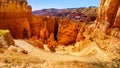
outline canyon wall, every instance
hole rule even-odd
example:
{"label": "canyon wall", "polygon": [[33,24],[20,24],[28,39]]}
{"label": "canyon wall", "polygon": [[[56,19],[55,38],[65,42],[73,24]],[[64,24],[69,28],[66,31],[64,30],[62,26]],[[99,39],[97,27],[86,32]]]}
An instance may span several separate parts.
{"label": "canyon wall", "polygon": [[[30,25],[29,26],[30,19],[32,15],[32,13],[31,6],[28,5],[26,0],[0,0],[0,29],[9,29],[11,33],[14,38],[24,38],[24,36],[26,34],[26,37],[30,37],[31,36]],[[24,30],[25,32],[26,30],[25,34],[24,33]]]}
{"label": "canyon wall", "polygon": [[120,36],[120,27],[119,29],[120,25],[120,0],[101,0],[100,6],[98,12],[98,16],[95,24],[97,25],[95,25],[97,29],[98,27],[100,29],[105,33],[109,35],[114,36],[119,38]]}
{"label": "canyon wall", "polygon": [[[58,41],[58,43],[63,44],[67,44],[74,43],[77,37],[78,42],[79,41],[80,41],[82,37],[82,39],[84,39],[84,37],[82,33],[85,31],[86,27],[87,26],[83,27],[82,26],[83,30],[80,30],[79,35],[78,32],[79,30],[76,24],[68,25],[68,24],[70,20],[66,21],[68,20],[61,19],[61,20],[57,18],[47,17],[36,17],[32,15],[32,10],[31,6],[28,5],[26,0],[0,0],[0,29],[9,29],[11,33],[14,38],[28,38],[32,36],[36,36],[42,38],[44,38],[46,40],[49,38],[51,33],[55,34],[54,35],[54,39]],[[109,35],[111,35],[119,38],[120,36],[120,28],[119,30],[120,24],[119,25],[120,19],[120,1],[118,0],[101,0],[100,6],[98,11],[98,15],[94,25],[90,26],[91,27],[88,31],[90,30],[90,32],[94,31],[95,29],[99,29],[105,33]],[[66,27],[63,28],[58,28],[62,26],[62,27],[64,26],[60,23],[65,24],[63,25],[67,24]],[[79,37],[81,37],[80,39]],[[88,27],[89,29],[89,26]]]}
{"label": "canyon wall", "polygon": [[68,24],[65,26],[61,28],[59,28],[58,33],[58,43],[64,45],[68,45],[74,43],[75,43],[79,29],[78,31],[78,24],[74,23],[69,23],[71,24]]}

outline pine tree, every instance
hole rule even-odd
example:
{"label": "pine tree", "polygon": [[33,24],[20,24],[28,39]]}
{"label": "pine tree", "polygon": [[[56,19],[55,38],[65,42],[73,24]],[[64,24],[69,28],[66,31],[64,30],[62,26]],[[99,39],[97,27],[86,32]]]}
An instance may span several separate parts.
{"label": "pine tree", "polygon": [[23,33],[23,39],[24,39],[28,38],[28,30],[27,32],[26,28],[24,28]]}

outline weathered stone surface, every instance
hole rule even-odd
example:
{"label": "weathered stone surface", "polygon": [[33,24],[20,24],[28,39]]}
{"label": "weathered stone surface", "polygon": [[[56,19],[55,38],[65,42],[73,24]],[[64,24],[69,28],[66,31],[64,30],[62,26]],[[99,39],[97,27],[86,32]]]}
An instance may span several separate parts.
{"label": "weathered stone surface", "polygon": [[7,30],[0,30],[0,48],[5,48],[6,50],[9,46],[14,45],[15,45],[15,44],[11,35],[9,31]]}
{"label": "weathered stone surface", "polygon": [[48,48],[53,52],[55,52],[55,48],[57,45],[57,43],[54,38],[54,33],[51,33],[49,39],[47,40]]}
{"label": "weathered stone surface", "polygon": [[86,28],[85,25],[86,27],[85,23],[83,24],[81,25],[83,26],[81,26],[76,39],[76,42],[79,42],[85,38],[83,35],[84,31],[85,33]]}
{"label": "weathered stone surface", "polygon": [[23,38],[23,33],[24,35],[23,30],[25,29],[27,32],[29,38],[31,34],[30,30],[29,19],[29,18],[32,14],[31,7],[29,6],[28,5],[26,0],[0,0],[0,27],[1,25],[0,29],[9,29],[11,33],[14,38]]}
{"label": "weathered stone surface", "polygon": [[[108,34],[109,35],[116,36],[114,37],[119,37],[120,31],[119,33],[120,22],[119,24],[120,20],[119,21],[120,17],[120,0],[101,0],[100,9],[99,7],[98,16],[96,22],[96,27],[103,31],[103,32]],[[117,27],[118,30],[116,30]]]}
{"label": "weathered stone surface", "polygon": [[36,17],[33,16],[32,18],[32,22],[31,20],[30,24],[31,36],[35,36],[39,37],[40,35],[40,24]]}
{"label": "weathered stone surface", "polygon": [[47,39],[49,38],[49,34],[47,29],[43,28],[40,32],[40,37],[43,43],[47,43]]}
{"label": "weathered stone surface", "polygon": [[78,31],[77,24],[73,23],[67,25],[66,26],[59,29],[58,32],[58,43],[60,44],[67,45],[75,42],[77,37]]}
{"label": "weathered stone surface", "polygon": [[114,23],[115,28],[116,27],[120,27],[120,22],[119,24],[120,20],[120,2],[119,0],[119,5],[117,5],[117,12],[116,17]]}
{"label": "weathered stone surface", "polygon": [[53,33],[54,35],[54,39],[57,40],[58,26],[59,19],[55,17],[43,17],[41,16],[39,17],[40,16],[36,17],[39,22],[40,28],[39,27],[40,32],[44,29],[46,29],[48,31],[48,35],[50,35],[50,33]]}
{"label": "weathered stone surface", "polygon": [[93,26],[91,31],[94,31],[92,32],[91,32],[90,36],[86,37],[87,38],[91,41],[97,43],[98,46],[103,50],[109,53],[113,53],[116,54],[114,53],[120,54],[116,52],[119,51],[120,51],[119,46],[120,48],[120,41],[119,43],[120,33],[120,29],[119,25],[120,27],[119,18],[120,20],[119,16],[120,18],[119,13],[120,15],[119,11],[120,13],[119,7],[120,9],[120,0],[101,0],[101,2],[100,7],[98,11],[98,15],[97,20],[96,20],[94,25]]}
{"label": "weathered stone surface", "polygon": [[58,27],[58,23],[59,19],[52,17],[54,18],[49,18],[47,24],[47,29],[49,33],[53,33],[55,41],[56,40],[57,40]]}
{"label": "weathered stone surface", "polygon": [[101,0],[100,9],[99,7],[98,15],[98,19],[97,20],[101,22],[109,22],[112,26],[114,23],[115,19],[118,12],[119,6],[120,1],[118,0]]}

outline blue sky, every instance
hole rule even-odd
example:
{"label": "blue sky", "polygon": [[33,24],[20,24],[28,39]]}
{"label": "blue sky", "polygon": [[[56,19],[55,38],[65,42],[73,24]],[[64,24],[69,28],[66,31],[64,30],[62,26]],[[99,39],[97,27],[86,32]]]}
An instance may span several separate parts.
{"label": "blue sky", "polygon": [[64,8],[69,8],[82,7],[95,6],[99,6],[100,0],[27,0],[30,6],[31,5],[33,9],[33,10],[37,10],[47,8],[61,8],[59,9]]}

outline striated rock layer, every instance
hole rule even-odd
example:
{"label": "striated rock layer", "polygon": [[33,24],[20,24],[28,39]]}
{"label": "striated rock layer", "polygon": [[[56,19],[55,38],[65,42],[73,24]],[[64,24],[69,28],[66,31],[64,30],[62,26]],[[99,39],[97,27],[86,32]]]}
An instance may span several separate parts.
{"label": "striated rock layer", "polygon": [[100,29],[105,33],[112,36],[119,37],[120,37],[120,22],[119,24],[120,20],[120,0],[101,0],[100,9],[99,7],[98,16],[96,22],[96,27]]}
{"label": "striated rock layer", "polygon": [[78,27],[76,23],[72,23],[67,25],[66,26],[59,29],[58,32],[58,42],[59,44],[68,45],[74,43],[76,40],[78,32]]}
{"label": "striated rock layer", "polygon": [[96,23],[90,26],[92,28],[89,28],[91,34],[87,33],[87,30],[86,33],[87,34],[89,35],[85,36],[85,32],[83,33],[86,38],[87,39],[88,39],[92,42],[94,42],[103,50],[109,53],[113,53],[115,55],[113,56],[118,56],[119,59],[120,43],[119,39],[120,37],[120,20],[119,22],[120,16],[120,8],[119,10],[120,6],[120,0],[101,0],[100,7],[98,11],[98,16],[96,21],[94,22]]}
{"label": "striated rock layer", "polygon": [[0,0],[0,29],[9,29],[11,33],[14,38],[23,38],[24,36],[24,31],[25,29],[26,33],[27,36],[25,37],[30,37],[31,33],[30,30],[30,25],[29,24],[30,18],[32,15],[31,6],[28,5],[26,0]]}

